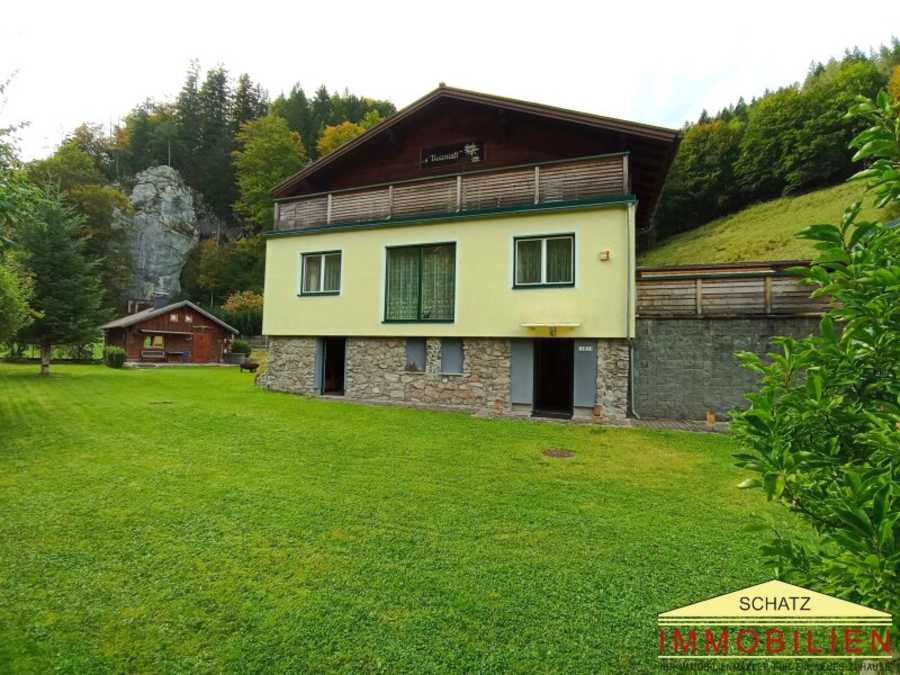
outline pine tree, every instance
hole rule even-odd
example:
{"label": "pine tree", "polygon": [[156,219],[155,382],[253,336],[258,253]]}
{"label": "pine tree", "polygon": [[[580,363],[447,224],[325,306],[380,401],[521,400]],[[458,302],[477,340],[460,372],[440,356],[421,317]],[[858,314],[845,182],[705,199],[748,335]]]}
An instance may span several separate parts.
{"label": "pine tree", "polygon": [[238,132],[243,124],[267,114],[268,106],[268,93],[258,84],[254,84],[248,74],[240,74],[234,96],[232,119],[234,133]]}
{"label": "pine tree", "polygon": [[236,198],[236,194],[230,160],[230,154],[234,148],[230,115],[232,108],[231,94],[227,74],[223,66],[209,70],[199,92],[200,126],[200,146],[198,152],[198,164],[201,174],[194,186],[202,192],[210,205],[218,215],[227,218],[230,214],[230,206]]}
{"label": "pine tree", "polygon": [[173,164],[179,171],[187,183],[196,187],[200,172],[197,159],[200,147],[201,127],[201,113],[198,87],[199,73],[199,65],[196,61],[192,61],[189,66],[183,87],[177,98],[175,106],[176,134],[176,151],[173,158]]}
{"label": "pine tree", "polygon": [[41,375],[49,374],[51,349],[53,345],[85,345],[99,338],[99,327],[106,317],[102,309],[103,291],[94,265],[88,262],[82,251],[83,245],[77,235],[82,221],[57,197],[49,196],[38,205],[34,220],[22,225],[18,233],[24,253],[23,260],[33,279],[31,306],[39,315],[21,334],[22,341],[39,344],[41,353]]}

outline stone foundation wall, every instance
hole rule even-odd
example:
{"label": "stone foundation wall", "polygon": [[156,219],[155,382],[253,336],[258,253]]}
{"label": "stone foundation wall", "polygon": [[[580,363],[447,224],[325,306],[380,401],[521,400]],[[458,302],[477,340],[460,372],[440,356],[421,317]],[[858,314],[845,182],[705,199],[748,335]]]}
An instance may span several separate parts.
{"label": "stone foundation wall", "polygon": [[[463,338],[463,371],[460,375],[441,373],[441,339],[427,339],[425,371],[418,372],[406,371],[406,338],[349,337],[346,342],[345,398],[352,400],[473,411],[481,414],[526,416],[531,414],[531,405],[512,406],[511,401],[511,341],[504,338]],[[597,399],[594,409],[586,408],[586,418],[577,413],[575,418],[604,423],[623,423],[628,415],[629,352],[627,340],[598,340],[597,357]],[[316,395],[315,377],[317,337],[270,337],[269,342],[267,371],[258,378],[259,384],[271,390]]]}
{"label": "stone foundation wall", "polygon": [[628,341],[624,339],[599,339],[598,344],[597,385],[597,399],[594,414],[595,420],[605,423],[622,423],[628,418],[629,406],[630,355]]}
{"label": "stone foundation wall", "polygon": [[272,390],[303,394],[315,394],[315,367],[316,337],[270,337],[268,345],[268,363],[266,372],[259,376],[257,380],[258,384]]}
{"label": "stone foundation wall", "polygon": [[366,401],[401,403],[435,407],[471,410],[494,415],[504,414],[510,412],[510,340],[486,338],[463,339],[463,374],[443,374],[441,370],[440,339],[428,339],[426,345],[426,366],[423,372],[406,372],[406,338],[348,338],[345,389],[347,398]]}

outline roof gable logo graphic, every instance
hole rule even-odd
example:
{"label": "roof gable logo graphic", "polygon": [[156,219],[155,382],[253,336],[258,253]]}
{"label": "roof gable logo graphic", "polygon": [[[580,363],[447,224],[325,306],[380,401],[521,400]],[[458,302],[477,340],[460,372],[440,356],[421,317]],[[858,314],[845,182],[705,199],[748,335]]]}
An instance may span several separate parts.
{"label": "roof gable logo graphic", "polygon": [[847,625],[891,625],[891,617],[889,613],[837,598],[778,580],[773,580],[715,597],[659,614],[657,622],[661,625],[729,625],[742,624],[763,625],[770,623]]}

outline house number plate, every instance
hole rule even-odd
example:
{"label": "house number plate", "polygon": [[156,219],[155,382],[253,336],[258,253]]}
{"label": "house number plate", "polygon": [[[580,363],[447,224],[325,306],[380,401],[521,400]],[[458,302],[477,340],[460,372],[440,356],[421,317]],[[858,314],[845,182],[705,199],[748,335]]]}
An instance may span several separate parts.
{"label": "house number plate", "polygon": [[581,352],[592,352],[594,348],[590,345],[579,345],[578,347],[578,351]]}

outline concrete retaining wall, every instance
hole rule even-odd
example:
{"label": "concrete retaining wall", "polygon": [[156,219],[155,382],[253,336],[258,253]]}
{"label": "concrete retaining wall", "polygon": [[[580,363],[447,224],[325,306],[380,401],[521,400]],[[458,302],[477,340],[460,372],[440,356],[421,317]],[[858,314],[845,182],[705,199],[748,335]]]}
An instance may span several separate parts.
{"label": "concrete retaining wall", "polygon": [[703,419],[709,409],[723,417],[735,406],[743,407],[746,403],[743,394],[756,386],[756,375],[740,367],[734,354],[739,351],[751,351],[761,355],[773,350],[772,338],[781,334],[799,338],[816,332],[819,318],[802,318],[678,319],[638,319],[633,358],[634,380],[634,412],[642,418],[673,419]]}

